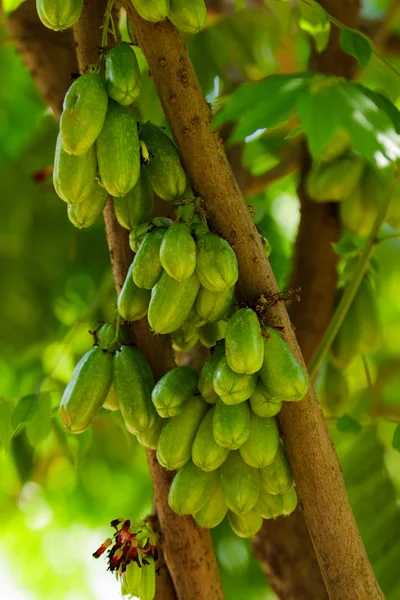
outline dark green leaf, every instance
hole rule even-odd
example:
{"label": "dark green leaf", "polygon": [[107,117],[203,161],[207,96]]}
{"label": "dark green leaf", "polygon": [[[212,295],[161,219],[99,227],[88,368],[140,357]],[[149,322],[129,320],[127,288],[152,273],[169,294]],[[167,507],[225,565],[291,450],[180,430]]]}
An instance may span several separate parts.
{"label": "dark green leaf", "polygon": [[24,483],[29,480],[32,472],[33,466],[34,449],[29,442],[25,431],[22,431],[12,438],[11,445],[11,451],[15,466],[21,483]]}
{"label": "dark green leaf", "polygon": [[347,255],[357,253],[358,254],[363,242],[356,238],[346,231],[342,236],[338,243],[331,243],[336,253],[340,255]]}
{"label": "dark green leaf", "polygon": [[359,88],[362,93],[366,96],[371,99],[380,110],[384,111],[391,121],[396,132],[396,133],[400,134],[400,112],[398,108],[384,95],[378,92],[371,90],[365,86],[357,83],[355,86]]}
{"label": "dark green leaf", "polygon": [[39,397],[36,395],[31,395],[22,397],[14,408],[11,417],[11,424],[14,434],[20,426],[22,426],[31,420],[35,415],[37,411],[39,402]]}
{"label": "dark green leaf", "polygon": [[350,433],[359,434],[362,429],[362,425],[358,421],[348,414],[345,414],[339,418],[336,425],[338,430],[344,433]]}
{"label": "dark green leaf", "polygon": [[400,452],[400,423],[396,428],[393,436],[393,440],[392,444],[395,449]]}
{"label": "dark green leaf", "polygon": [[49,435],[51,431],[51,420],[50,416],[51,408],[51,395],[48,393],[42,393],[39,399],[38,406],[36,413],[26,426],[27,435],[30,443],[35,447],[37,445]]}
{"label": "dark green leaf", "polygon": [[356,58],[363,69],[368,65],[372,55],[372,44],[371,40],[359,31],[346,27],[342,27],[340,35],[340,44],[343,51],[344,52]]}
{"label": "dark green leaf", "polygon": [[320,4],[311,0],[310,3],[300,2],[295,13],[295,18],[299,28],[311,35],[314,38],[317,51],[322,52],[328,44],[330,32],[330,23],[328,14]]}

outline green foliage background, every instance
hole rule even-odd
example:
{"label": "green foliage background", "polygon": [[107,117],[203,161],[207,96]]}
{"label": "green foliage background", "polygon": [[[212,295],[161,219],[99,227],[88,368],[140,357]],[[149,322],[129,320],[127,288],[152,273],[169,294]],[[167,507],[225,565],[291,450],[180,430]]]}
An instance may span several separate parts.
{"label": "green foliage background", "polygon": [[[0,473],[0,513],[3,517],[0,544],[0,572],[10,590],[8,597],[26,599],[95,600],[118,598],[118,587],[111,574],[105,572],[103,562],[91,559],[91,554],[109,533],[108,522],[119,516],[144,516],[151,507],[151,485],[142,449],[126,431],[118,415],[104,411],[87,433],[75,437],[64,433],[55,409],[76,362],[92,343],[88,331],[112,315],[115,299],[102,220],[88,230],[77,231],[67,219],[65,204],[53,193],[51,177],[42,182],[35,181],[32,174],[52,165],[57,128],[9,40],[1,32],[0,69],[3,78],[0,90],[0,269],[2,276],[0,303]],[[395,239],[378,247],[375,266],[379,272],[379,302],[383,336],[382,350],[367,359],[373,383],[369,387],[362,358],[351,366],[349,374],[352,392],[349,404],[328,416],[354,511],[375,570],[389,600],[399,598],[400,454],[392,445],[396,424],[400,419],[400,241]],[[305,70],[310,49],[308,36],[289,23],[287,3],[269,0],[266,11],[244,10],[225,20],[217,21],[190,41],[190,50],[205,93],[211,102],[232,92],[235,83],[258,80],[270,74]],[[297,175],[290,175],[247,201],[256,208],[255,219],[272,244],[271,264],[282,289],[287,284],[299,215],[296,193]],[[251,553],[251,543],[236,538],[223,523],[213,534],[228,600],[273,598]],[[276,164],[280,148],[287,143],[287,128],[283,125],[246,140],[244,163],[253,174],[261,174]],[[400,79],[374,56],[362,75],[361,82],[384,93],[400,106]],[[260,128],[274,100],[257,87],[246,101],[251,122],[238,141]],[[142,119],[163,123],[163,115],[142,57],[144,83],[139,105]],[[366,16],[380,16],[388,3],[371,1],[363,6]],[[374,122],[371,140],[386,117]],[[399,136],[392,131],[390,138],[398,149]],[[324,110],[340,112],[340,107],[324,105]],[[389,56],[392,65],[400,66],[398,57]],[[317,140],[308,132],[310,147]],[[396,231],[385,224],[387,234]]]}

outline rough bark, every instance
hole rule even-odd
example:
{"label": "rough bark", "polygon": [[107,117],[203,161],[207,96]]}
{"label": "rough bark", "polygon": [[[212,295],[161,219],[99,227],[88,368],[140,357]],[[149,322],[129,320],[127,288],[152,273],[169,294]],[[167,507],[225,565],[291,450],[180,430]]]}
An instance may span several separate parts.
{"label": "rough bark", "polygon": [[[184,600],[194,600],[200,598],[223,599],[222,588],[209,531],[197,527],[191,517],[179,517],[168,506],[168,493],[173,474],[167,472],[157,462],[155,452],[150,450],[146,452],[153,484],[155,505],[160,528],[163,554],[175,588],[176,598]],[[101,30],[106,0],[86,0],[82,16],[74,28],[75,40],[80,71],[84,72],[97,61],[101,37]],[[175,366],[175,360],[168,337],[154,335],[145,319],[132,325],[132,332],[137,346],[142,350],[149,362],[157,379]],[[109,199],[104,214],[106,230],[116,290],[119,293],[133,257],[128,244],[128,233],[117,222],[111,199]],[[165,571],[158,583],[158,597],[163,600],[174,597],[171,581]]]}
{"label": "rough bark", "polygon": [[[241,275],[238,285],[239,296],[248,299],[277,293],[277,285],[253,223],[230,168],[218,133],[210,130],[211,111],[204,98],[186,48],[180,35],[168,21],[154,25],[142,20],[127,0],[124,4],[127,9],[139,43],[147,59],[165,114],[193,188],[204,199],[204,206],[212,229],[229,241],[236,251]],[[377,598],[383,597],[373,573],[357,529],[344,486],[340,468],[324,418],[311,387],[301,403],[286,403],[279,419],[288,455],[296,480],[301,503],[329,594],[332,599]],[[269,322],[282,328],[283,336],[299,360],[303,362],[284,303],[278,302],[270,308]]]}

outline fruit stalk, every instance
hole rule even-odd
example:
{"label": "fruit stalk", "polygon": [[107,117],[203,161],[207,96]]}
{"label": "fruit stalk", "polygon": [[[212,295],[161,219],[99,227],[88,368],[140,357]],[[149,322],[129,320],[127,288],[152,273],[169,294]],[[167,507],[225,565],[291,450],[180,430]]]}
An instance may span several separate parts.
{"label": "fruit stalk", "polygon": [[[141,19],[129,2],[125,0],[124,4],[136,34],[138,42],[146,57],[170,128],[192,186],[202,198],[211,228],[231,244],[237,255],[241,276],[238,282],[238,295],[243,299],[254,299],[263,294],[270,296],[278,292],[277,285],[256,230],[228,163],[218,132],[211,130],[211,111],[203,95],[194,70],[181,36],[168,21],[155,26]],[[283,407],[280,417],[280,424],[309,530],[315,547],[321,570],[331,598],[340,600],[357,597],[383,598],[359,535],[347,496],[340,468],[326,424],[311,387],[303,402]],[[300,362],[304,364],[286,309],[280,301],[269,309],[268,322],[282,329],[284,339]],[[358,576],[353,575],[356,562]]]}

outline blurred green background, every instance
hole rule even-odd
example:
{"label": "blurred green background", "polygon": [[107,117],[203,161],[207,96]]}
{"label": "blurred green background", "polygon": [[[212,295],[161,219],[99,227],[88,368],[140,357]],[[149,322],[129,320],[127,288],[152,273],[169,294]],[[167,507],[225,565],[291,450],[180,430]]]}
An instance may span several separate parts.
{"label": "blurred green background", "polygon": [[[52,165],[57,127],[3,29],[1,33],[0,58],[0,265],[1,277],[0,312],[0,512],[2,524],[0,538],[0,577],[4,597],[16,600],[111,600],[119,597],[119,587],[113,576],[105,571],[105,560],[93,561],[91,554],[109,534],[109,522],[116,517],[145,516],[151,507],[151,486],[143,450],[125,429],[118,414],[103,412],[87,432],[75,437],[65,433],[57,415],[57,405],[77,361],[91,345],[89,330],[110,317],[116,302],[102,219],[88,230],[77,231],[67,219],[66,206],[53,191],[51,177],[38,182],[33,174]],[[379,278],[379,304],[383,335],[382,349],[367,359],[373,386],[368,383],[362,358],[352,365],[349,374],[352,393],[349,403],[328,418],[353,506],[372,564],[389,600],[400,598],[398,567],[400,560],[400,454],[393,446],[393,435],[400,417],[400,239],[380,245],[375,254]],[[231,91],[232,81],[256,80],[274,72],[304,70],[309,54],[309,42],[304,34],[289,27],[284,10],[271,2],[267,11],[245,9],[228,18],[211,22],[209,27],[190,42],[190,50],[204,90],[210,100]],[[271,262],[282,290],[287,284],[300,211],[296,194],[297,174],[291,174],[247,202],[256,208],[255,219],[272,244]],[[217,557],[221,567],[227,600],[264,600],[275,597],[268,589],[249,542],[239,539],[223,524],[213,532]],[[267,134],[247,141],[243,161],[254,174],[261,174],[276,163],[276,151],[285,140],[283,132],[279,141]],[[400,78],[374,58],[363,74],[363,82],[384,91],[400,106]],[[146,77],[138,106],[143,120],[164,121],[151,79]],[[384,15],[388,2],[364,2],[364,16],[375,19]],[[31,414],[32,395],[36,397],[37,411]],[[397,55],[389,55],[391,63],[400,67]],[[19,413],[12,410],[19,402]],[[395,231],[385,224],[387,233]]]}

